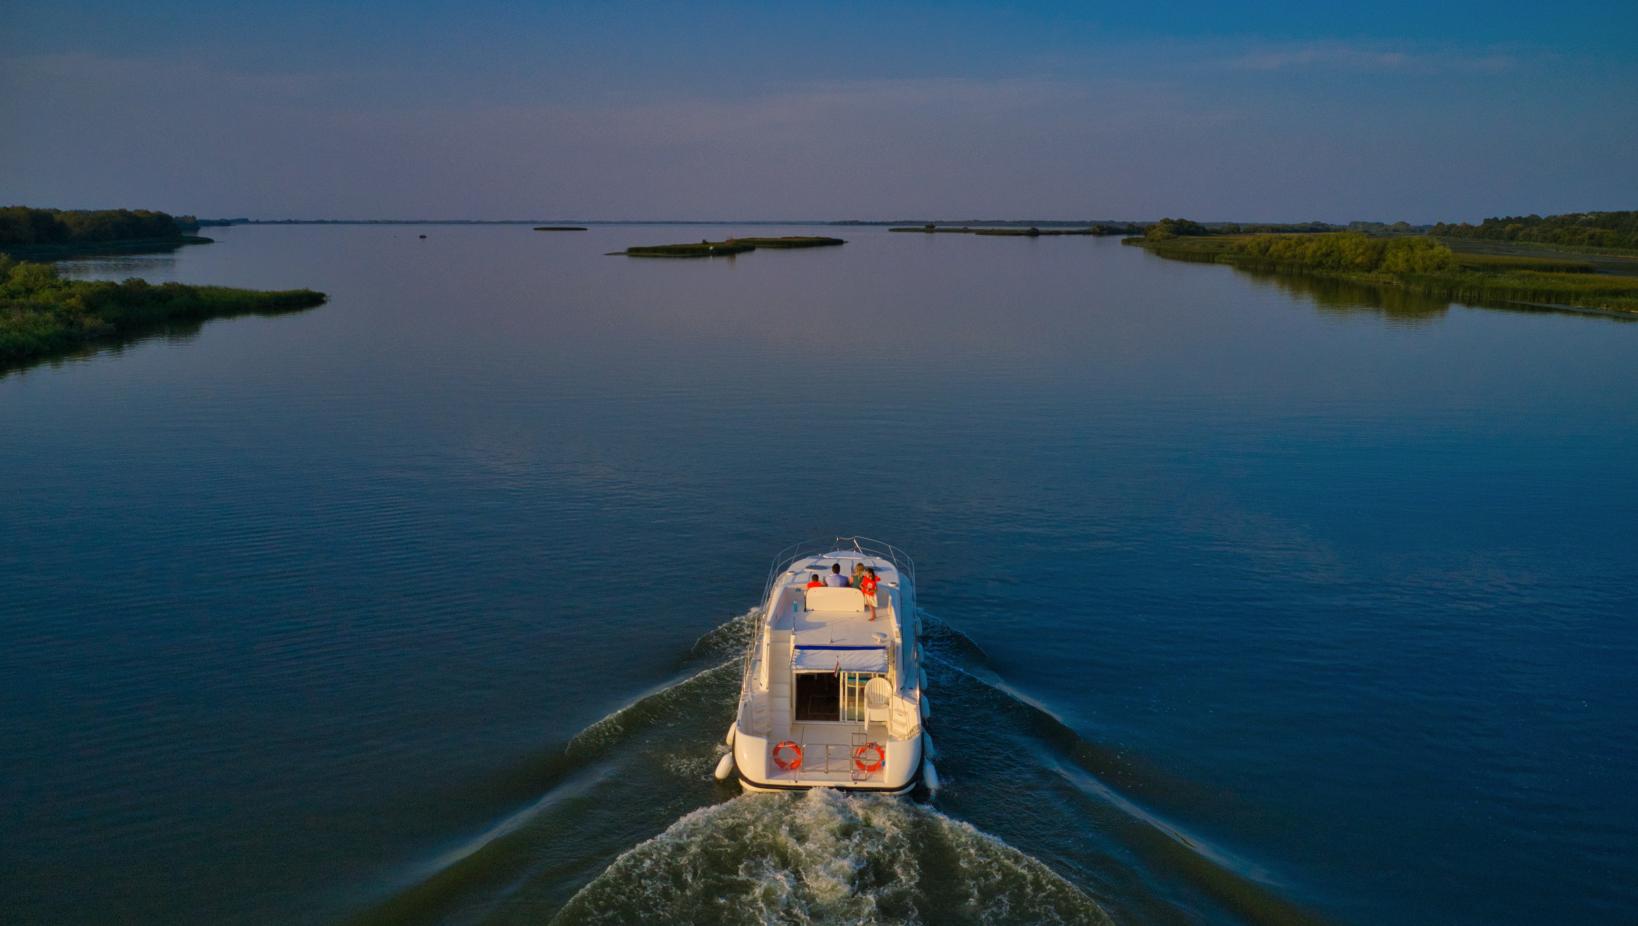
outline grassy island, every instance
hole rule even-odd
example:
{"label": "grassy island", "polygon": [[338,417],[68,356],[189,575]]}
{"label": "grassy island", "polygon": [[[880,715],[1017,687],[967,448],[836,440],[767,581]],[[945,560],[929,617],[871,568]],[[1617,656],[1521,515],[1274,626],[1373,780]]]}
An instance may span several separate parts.
{"label": "grassy island", "polygon": [[1590,261],[1554,257],[1456,252],[1446,244],[1426,236],[1375,237],[1353,232],[1244,235],[1220,235],[1180,232],[1157,225],[1147,236],[1123,241],[1169,259],[1225,264],[1252,271],[1317,275],[1368,285],[1400,288],[1427,296],[1457,301],[1493,302],[1638,314],[1638,276],[1596,272]]}
{"label": "grassy island", "polygon": [[754,248],[779,249],[787,249],[838,246],[847,243],[844,239],[820,236],[784,236],[780,237],[748,237],[727,239],[730,243],[750,245]]}
{"label": "grassy island", "polygon": [[0,254],[0,368],[72,353],[90,346],[120,342],[181,325],[197,325],[206,319],[246,314],[272,315],[315,307],[326,300],[324,294],[309,290],[261,291],[170,283],[155,285],[134,278],[121,283],[63,280],[49,264],[19,262]]}
{"label": "grassy island", "polygon": [[706,239],[697,243],[639,246],[634,246],[612,254],[639,257],[684,258],[700,258],[729,256],[754,250],[754,245],[737,243],[730,240],[713,242]]}
{"label": "grassy island", "polygon": [[701,258],[730,256],[755,250],[759,248],[774,249],[790,249],[835,246],[847,243],[843,239],[819,236],[770,237],[729,238],[716,242],[705,240],[695,243],[643,246],[635,246],[610,254],[638,257],[687,258]]}
{"label": "grassy island", "polygon": [[927,224],[919,226],[898,226],[888,228],[890,232],[915,232],[931,234],[968,234],[980,236],[1037,237],[1064,236],[1100,236],[1132,234],[1143,230],[1139,227],[1126,225],[1097,225],[1081,228],[1041,228],[1036,226],[1022,227],[1005,226],[1001,227],[962,226]]}
{"label": "grassy island", "polygon": [[1045,230],[1035,227],[1026,228],[979,228],[972,231],[973,235],[984,236],[1004,236],[1027,237],[1058,236],[1088,236],[1098,234],[1094,229],[1049,229]]}
{"label": "grassy island", "polygon": [[584,226],[560,225],[553,226],[549,225],[545,226],[534,226],[533,231],[584,231],[589,230]]}

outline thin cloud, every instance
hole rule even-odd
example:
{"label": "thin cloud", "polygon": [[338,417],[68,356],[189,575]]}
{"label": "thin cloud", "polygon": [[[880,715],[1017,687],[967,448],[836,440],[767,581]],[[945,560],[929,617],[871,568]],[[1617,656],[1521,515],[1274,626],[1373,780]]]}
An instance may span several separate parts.
{"label": "thin cloud", "polygon": [[1424,74],[1450,72],[1496,73],[1509,70],[1517,65],[1518,59],[1508,54],[1495,52],[1478,55],[1446,51],[1428,51],[1337,43],[1310,43],[1261,49],[1228,59],[1225,64],[1232,69],[1251,71],[1274,71],[1304,69],[1323,69]]}

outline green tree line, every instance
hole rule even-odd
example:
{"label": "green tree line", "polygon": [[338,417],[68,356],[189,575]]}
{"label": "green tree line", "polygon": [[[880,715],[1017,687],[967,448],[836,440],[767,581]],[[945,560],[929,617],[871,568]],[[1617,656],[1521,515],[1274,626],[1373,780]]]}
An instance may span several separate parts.
{"label": "green tree line", "polygon": [[15,205],[0,208],[0,246],[64,244],[142,239],[178,238],[183,232],[197,227],[197,220],[190,216],[175,217],[167,213],[147,210],[69,210],[43,209]]}
{"label": "green tree line", "polygon": [[1486,218],[1479,225],[1439,223],[1430,230],[1432,235],[1443,237],[1548,243],[1569,246],[1638,249],[1638,211],[1613,211],[1553,215],[1545,217],[1537,215]]}
{"label": "green tree line", "polygon": [[1165,240],[1178,237],[1255,234],[1298,233],[1321,233],[1338,231],[1341,227],[1317,221],[1302,223],[1241,223],[1225,222],[1205,224],[1182,218],[1163,218],[1145,228],[1144,235],[1151,240]]}
{"label": "green tree line", "polygon": [[1457,262],[1450,248],[1427,237],[1374,237],[1356,232],[1327,234],[1295,235],[1260,235],[1235,242],[1234,253],[1250,261],[1282,266],[1351,273],[1389,273],[1393,274],[1450,272],[1457,269]]}

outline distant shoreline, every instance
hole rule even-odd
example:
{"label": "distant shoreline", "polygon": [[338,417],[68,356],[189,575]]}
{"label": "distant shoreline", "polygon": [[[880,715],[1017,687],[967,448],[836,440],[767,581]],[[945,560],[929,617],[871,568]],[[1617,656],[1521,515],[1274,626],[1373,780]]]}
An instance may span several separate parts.
{"label": "distant shoreline", "polygon": [[909,219],[879,220],[757,220],[733,219],[511,219],[489,220],[453,219],[235,219],[200,220],[200,226],[227,227],[245,225],[373,225],[504,226],[517,225],[540,226],[720,226],[724,225],[769,227],[786,226],[812,227],[817,226],[887,227],[894,226],[980,226],[996,228],[1084,228],[1102,225],[1109,226],[1147,225],[1152,223],[1120,220],[969,219],[949,220]]}

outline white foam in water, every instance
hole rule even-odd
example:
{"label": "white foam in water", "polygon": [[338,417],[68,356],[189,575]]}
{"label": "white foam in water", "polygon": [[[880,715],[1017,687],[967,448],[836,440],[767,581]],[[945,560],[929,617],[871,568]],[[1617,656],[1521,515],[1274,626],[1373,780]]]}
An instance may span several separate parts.
{"label": "white foam in water", "polygon": [[657,708],[662,707],[666,699],[678,697],[695,685],[738,667],[740,661],[737,657],[701,670],[685,678],[661,686],[651,690],[604,716],[575,735],[567,745],[566,750],[571,753],[594,748],[616,740],[627,731],[627,723],[634,711],[640,707]]}
{"label": "white foam in water", "polygon": [[1048,923],[1110,923],[1098,904],[1039,862],[969,825],[903,799],[848,795],[819,789],[799,796],[769,795],[744,796],[687,814],[659,835],[627,851],[573,897],[554,921],[560,923],[690,922],[839,924]]}
{"label": "white foam in water", "polygon": [[746,648],[755,629],[757,617],[761,611],[761,607],[752,607],[739,615],[703,634],[693,644],[692,651],[696,654],[708,652],[719,652],[729,654],[740,654]]}

